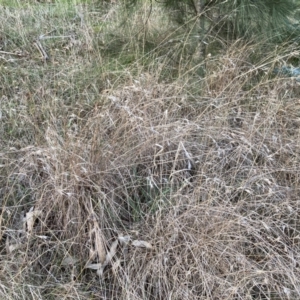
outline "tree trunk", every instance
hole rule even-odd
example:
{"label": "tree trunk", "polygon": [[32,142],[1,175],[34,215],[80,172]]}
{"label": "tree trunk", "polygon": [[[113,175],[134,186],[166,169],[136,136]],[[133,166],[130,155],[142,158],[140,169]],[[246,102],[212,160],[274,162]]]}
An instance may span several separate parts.
{"label": "tree trunk", "polygon": [[198,76],[204,77],[206,72],[206,66],[205,62],[206,52],[206,44],[204,39],[205,37],[205,14],[204,16],[205,2],[207,0],[193,0],[195,11],[196,9],[197,17],[197,22],[198,40],[197,51],[196,49],[195,56],[196,64],[198,65],[197,72]]}

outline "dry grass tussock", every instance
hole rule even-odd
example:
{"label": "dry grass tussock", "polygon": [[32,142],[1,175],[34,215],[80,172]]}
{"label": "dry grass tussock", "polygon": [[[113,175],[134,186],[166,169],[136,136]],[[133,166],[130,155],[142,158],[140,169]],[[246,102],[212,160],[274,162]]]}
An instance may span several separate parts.
{"label": "dry grass tussock", "polygon": [[[273,53],[255,66],[250,61],[252,49],[238,42],[226,52],[207,61],[207,76],[198,82],[201,91],[195,92],[195,83],[185,76],[169,83],[160,82],[158,74],[153,74],[141,69],[135,76],[136,66],[119,73],[115,85],[107,84],[97,90],[98,77],[80,77],[77,66],[66,64],[63,71],[58,67],[46,78],[38,74],[48,66],[37,65],[33,74],[34,88],[27,72],[28,65],[23,66],[17,94],[4,85],[0,108],[2,113],[0,164],[1,234],[0,297],[4,299],[212,299],[296,299],[300,297],[300,227],[299,212],[300,149],[299,128],[300,124],[299,83],[292,78],[274,78],[266,71],[267,61],[279,62],[289,54],[277,56]],[[92,52],[81,53],[76,46],[72,55],[91,66]],[[116,78],[105,70],[102,80]]]}

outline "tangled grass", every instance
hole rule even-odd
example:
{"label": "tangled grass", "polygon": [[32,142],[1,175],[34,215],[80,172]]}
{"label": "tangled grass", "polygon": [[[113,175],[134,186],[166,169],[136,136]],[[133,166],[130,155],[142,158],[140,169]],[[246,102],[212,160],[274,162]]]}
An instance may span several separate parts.
{"label": "tangled grass", "polygon": [[[291,78],[279,78],[271,74],[271,67],[294,58],[296,47],[287,46],[260,57],[256,53],[261,47],[239,41],[206,61],[206,77],[198,77],[191,60],[182,61],[180,46],[172,53],[166,48],[167,29],[159,35],[161,12],[157,6],[147,28],[151,42],[159,45],[146,51],[138,37],[135,42],[131,35],[147,13],[146,5],[135,12],[132,25],[117,27],[124,13],[118,4],[99,6],[92,4],[84,6],[61,2],[55,5],[31,5],[24,7],[2,7],[0,15],[6,21],[1,26],[1,74],[0,177],[1,225],[0,296],[4,299],[186,299],[298,299],[300,294],[299,251],[300,244],[299,195],[300,121],[299,82]],[[42,40],[42,49],[50,53],[50,62],[40,60],[42,54],[32,39],[44,32],[43,26],[56,30],[58,38]],[[179,63],[180,71],[174,80],[174,70]]]}

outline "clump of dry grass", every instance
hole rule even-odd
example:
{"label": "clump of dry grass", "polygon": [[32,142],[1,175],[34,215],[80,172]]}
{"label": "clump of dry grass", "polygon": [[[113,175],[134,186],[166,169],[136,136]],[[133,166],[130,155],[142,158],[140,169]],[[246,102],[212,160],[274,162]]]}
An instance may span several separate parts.
{"label": "clump of dry grass", "polygon": [[[148,69],[135,63],[118,72],[93,65],[101,53],[96,42],[88,11],[84,11],[86,25],[92,41],[89,52],[81,43],[70,50],[75,60],[72,66],[65,51],[54,60],[66,61],[65,66],[52,69],[52,73],[40,75],[51,68],[46,65],[35,66],[35,72],[28,70],[28,64],[22,64],[18,75],[8,65],[8,80],[19,80],[17,95],[4,84],[1,105],[2,116],[0,164],[1,232],[1,297],[8,299],[30,298],[35,299],[91,299],[295,299],[299,297],[299,102],[299,83],[289,78],[276,78],[265,68],[280,61],[289,55],[270,52],[269,57],[257,62],[251,59],[252,47],[239,42],[222,54],[207,61],[207,75],[195,83],[195,75],[189,70],[182,73],[186,75],[168,83],[159,80],[166,59],[155,61]],[[111,61],[102,58],[101,62],[111,66]]]}

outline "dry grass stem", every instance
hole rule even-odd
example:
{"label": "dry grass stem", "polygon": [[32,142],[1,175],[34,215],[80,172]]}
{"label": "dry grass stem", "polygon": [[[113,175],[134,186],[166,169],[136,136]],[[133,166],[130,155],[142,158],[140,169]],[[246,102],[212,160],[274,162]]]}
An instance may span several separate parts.
{"label": "dry grass stem", "polygon": [[[270,68],[290,59],[295,46],[269,51],[260,56],[261,46],[238,41],[230,47],[220,49],[206,60],[206,77],[198,76],[195,63],[187,54],[194,48],[186,42],[169,49],[165,43],[172,38],[172,23],[165,20],[160,6],[156,3],[148,23],[142,23],[148,7],[145,3],[132,13],[132,23],[119,26],[127,12],[120,2],[78,5],[63,1],[52,5],[38,4],[8,6],[0,10],[1,54],[6,60],[0,60],[1,77],[0,82],[0,225],[1,230],[0,299],[213,299],[251,300],[258,299],[300,299],[300,130],[300,84],[294,78],[275,76]],[[53,36],[72,38],[43,39],[44,52],[50,54],[46,63],[32,47],[32,38],[50,29],[54,29]],[[17,51],[29,54],[15,60]]]}

